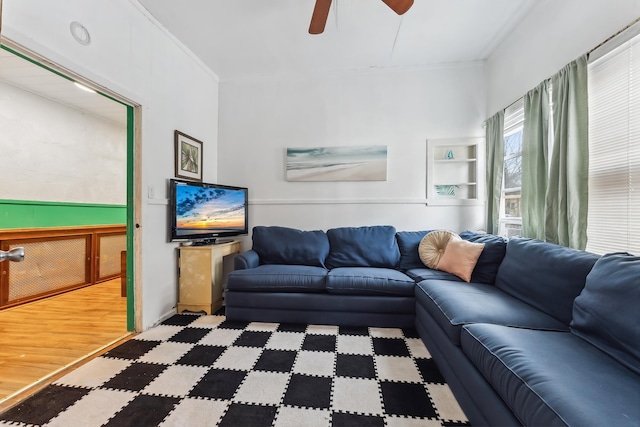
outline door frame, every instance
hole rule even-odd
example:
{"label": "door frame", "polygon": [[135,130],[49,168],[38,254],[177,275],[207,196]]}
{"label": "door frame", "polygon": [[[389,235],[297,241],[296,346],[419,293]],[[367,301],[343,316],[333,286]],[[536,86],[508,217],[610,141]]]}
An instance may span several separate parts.
{"label": "door frame", "polygon": [[[79,83],[94,90],[100,94],[126,107],[127,111],[127,129],[126,133],[127,145],[126,178],[127,182],[126,197],[126,232],[127,266],[126,270],[127,306],[127,331],[140,331],[142,326],[142,292],[141,285],[142,281],[140,264],[142,259],[141,248],[141,171],[141,120],[142,106],[135,102],[115,92],[53,62],[34,52],[4,37],[0,37],[0,47],[34,64],[70,81]],[[0,26],[1,24],[2,0],[0,0]]]}

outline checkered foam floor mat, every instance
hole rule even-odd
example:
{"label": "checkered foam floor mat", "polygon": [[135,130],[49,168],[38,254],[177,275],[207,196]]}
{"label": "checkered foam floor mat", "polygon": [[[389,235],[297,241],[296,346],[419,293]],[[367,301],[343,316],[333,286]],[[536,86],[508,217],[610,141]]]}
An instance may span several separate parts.
{"label": "checkered foam floor mat", "polygon": [[347,327],[226,321],[224,315],[204,315],[182,314],[173,317],[71,372],[32,397],[0,415],[0,425],[23,426],[215,426],[444,426],[469,424],[416,332],[410,329]]}

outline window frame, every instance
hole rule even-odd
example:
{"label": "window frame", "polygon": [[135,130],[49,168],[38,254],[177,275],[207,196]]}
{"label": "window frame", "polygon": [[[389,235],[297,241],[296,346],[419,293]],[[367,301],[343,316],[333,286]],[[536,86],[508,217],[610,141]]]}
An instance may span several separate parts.
{"label": "window frame", "polygon": [[[510,193],[519,192],[521,198],[521,187],[506,188],[506,173],[503,173],[501,188],[499,223],[498,234],[504,237],[513,237],[521,235],[522,223],[522,216],[514,217],[506,215],[506,203]],[[523,131],[524,127],[524,98],[521,98],[506,109],[505,110],[505,122],[503,134],[503,141],[506,141],[507,138]],[[505,154],[503,157],[503,166],[506,171],[506,161],[522,156],[522,138],[519,152]],[[515,235],[508,231],[514,229],[519,230]]]}

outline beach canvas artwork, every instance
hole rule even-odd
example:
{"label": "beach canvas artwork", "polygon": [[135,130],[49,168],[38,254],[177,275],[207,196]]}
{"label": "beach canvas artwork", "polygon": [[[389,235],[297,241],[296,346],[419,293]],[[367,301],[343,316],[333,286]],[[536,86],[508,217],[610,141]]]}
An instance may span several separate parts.
{"label": "beach canvas artwork", "polygon": [[310,148],[286,148],[286,176],[288,181],[387,181],[387,146],[381,145],[369,146],[316,147]]}

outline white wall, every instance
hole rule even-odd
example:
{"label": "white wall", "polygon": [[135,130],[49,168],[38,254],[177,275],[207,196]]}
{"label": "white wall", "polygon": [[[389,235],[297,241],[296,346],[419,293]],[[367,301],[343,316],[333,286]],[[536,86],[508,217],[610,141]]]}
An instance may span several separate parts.
{"label": "white wall", "polygon": [[[219,152],[221,160],[218,176],[220,183],[247,186],[250,192],[250,225],[282,225],[306,229],[323,229],[340,226],[390,224],[401,230],[416,230],[435,227],[458,230],[484,227],[484,205],[464,208],[425,206],[426,190],[426,139],[484,136],[482,122],[486,115],[485,73],[483,63],[476,62],[440,67],[416,69],[380,69],[315,76],[295,76],[250,80],[220,82],[220,115]],[[388,179],[380,182],[287,182],[285,178],[285,147],[344,146],[350,145],[388,145]]]}
{"label": "white wall", "polygon": [[554,74],[571,61],[589,51],[636,19],[640,16],[640,0],[540,0],[524,20],[487,60],[488,82],[488,117],[507,106],[521,97],[528,91]]}
{"label": "white wall", "polygon": [[[175,310],[177,289],[175,245],[167,243],[168,225],[166,198],[167,179],[174,176],[174,150],[173,131],[178,129],[204,142],[204,180],[217,181],[217,144],[218,90],[216,77],[154,23],[135,0],[66,0],[62,3],[45,0],[4,0],[3,5],[3,36],[141,105],[142,109],[142,172],[142,192],[146,197],[149,186],[153,186],[156,200],[143,199],[140,232],[142,236],[142,271],[142,328],[147,328]],[[79,21],[90,31],[92,40],[91,46],[82,46],[71,37],[69,26],[71,21]]]}
{"label": "white wall", "polygon": [[126,205],[126,127],[122,125],[80,111],[4,83],[0,81],[0,153],[0,184],[3,199]]}

